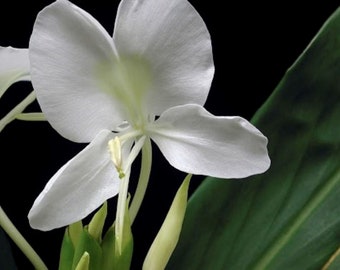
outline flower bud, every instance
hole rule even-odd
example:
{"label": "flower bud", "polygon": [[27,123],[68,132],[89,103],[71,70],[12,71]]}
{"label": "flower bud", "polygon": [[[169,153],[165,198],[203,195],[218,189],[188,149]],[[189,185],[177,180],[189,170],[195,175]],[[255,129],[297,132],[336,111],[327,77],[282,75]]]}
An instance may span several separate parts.
{"label": "flower bud", "polygon": [[143,270],[155,270],[164,269],[170,258],[177,244],[182,227],[183,222],[185,214],[187,203],[188,191],[191,175],[188,175],[177,192],[171,206],[169,211],[155,239],[150,248],[143,264]]}
{"label": "flower bud", "polygon": [[90,257],[89,253],[85,252],[84,252],[83,256],[82,256],[77,265],[75,269],[76,270],[89,270],[90,261]]}

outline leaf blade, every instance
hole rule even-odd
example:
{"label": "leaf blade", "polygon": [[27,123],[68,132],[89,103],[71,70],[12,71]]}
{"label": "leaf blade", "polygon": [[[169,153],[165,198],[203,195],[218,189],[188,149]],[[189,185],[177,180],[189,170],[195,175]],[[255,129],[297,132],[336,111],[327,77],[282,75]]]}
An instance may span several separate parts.
{"label": "leaf blade", "polygon": [[340,8],[333,13],[307,48],[287,72],[273,93],[251,120],[269,139],[268,147],[273,164],[267,173],[241,181],[233,181],[214,179],[207,179],[190,199],[181,241],[167,269],[253,269],[257,265],[263,269],[320,269],[339,245],[340,217],[336,214],[339,210],[336,198],[340,196],[339,172],[340,148],[340,79],[338,75],[340,70],[340,21]]}

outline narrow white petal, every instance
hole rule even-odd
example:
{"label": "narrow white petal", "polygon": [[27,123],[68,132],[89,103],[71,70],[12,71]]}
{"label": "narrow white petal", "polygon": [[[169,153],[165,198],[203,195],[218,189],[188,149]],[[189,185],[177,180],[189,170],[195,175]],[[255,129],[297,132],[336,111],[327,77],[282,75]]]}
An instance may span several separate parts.
{"label": "narrow white petal", "polygon": [[25,81],[30,80],[30,67],[28,53],[28,49],[21,49],[10,47],[0,47],[0,98],[8,88],[14,83],[20,81]]}
{"label": "narrow white petal", "polygon": [[264,172],[268,169],[270,162],[267,151],[267,138],[251,124],[245,119],[238,117],[218,117],[211,114],[202,107],[198,105],[185,105],[172,108],[163,113],[157,121],[151,132],[151,137],[156,143],[166,158],[175,168],[188,173],[212,176],[222,178],[241,178]]}
{"label": "narrow white petal", "polygon": [[204,22],[200,16],[187,0],[122,0],[118,10],[114,32],[114,39],[119,54],[126,55],[138,56],[148,63],[153,75],[153,84],[149,92],[148,101],[150,113],[158,115],[166,109],[176,105],[181,105],[189,103],[204,104],[206,100],[214,73],[214,68],[210,35]]}
{"label": "narrow white petal", "polygon": [[30,225],[34,228],[45,231],[61,227],[77,221],[85,217],[102,204],[106,200],[114,196],[118,193],[120,180],[112,162],[111,163],[107,142],[114,137],[110,131],[102,130],[98,135],[87,147],[65,165],[52,177],[34,203],[28,215]]}
{"label": "narrow white petal", "polygon": [[122,116],[115,101],[105,87],[105,82],[100,80],[100,72],[113,61],[115,54],[112,38],[105,30],[92,16],[76,6],[65,0],[59,0],[48,6],[40,12],[36,20],[30,42],[29,48],[30,54],[32,82],[37,94],[37,98],[47,119],[60,134],[71,140],[79,142],[90,142],[101,129],[112,129],[122,121]]}

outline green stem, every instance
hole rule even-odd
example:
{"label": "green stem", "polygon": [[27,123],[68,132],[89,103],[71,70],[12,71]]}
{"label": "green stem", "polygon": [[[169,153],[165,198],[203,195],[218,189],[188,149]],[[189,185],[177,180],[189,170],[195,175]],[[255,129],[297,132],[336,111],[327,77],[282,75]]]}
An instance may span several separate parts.
{"label": "green stem", "polygon": [[24,109],[36,99],[36,96],[34,91],[32,91],[28,96],[10,111],[5,117],[0,120],[0,133],[5,127],[5,126],[15,119],[18,114],[22,113]]}
{"label": "green stem", "polygon": [[44,270],[48,269],[42,260],[21,234],[10,220],[0,205],[0,225],[13,241],[20,249],[30,261],[35,268],[35,269],[40,270]]}
{"label": "green stem", "polygon": [[275,257],[282,249],[295,233],[307,219],[312,213],[322,202],[340,181],[340,170],[337,170],[333,175],[327,182],[316,194],[302,210],[294,221],[291,226],[284,231],[282,235],[278,237],[271,247],[264,255],[255,265],[254,270],[263,270],[267,268]]}
{"label": "green stem", "polygon": [[128,169],[124,176],[121,180],[119,190],[118,196],[117,207],[115,226],[116,248],[118,252],[119,255],[123,254],[122,253],[123,236],[124,234],[123,230],[124,228],[124,221],[128,190],[130,174],[130,169]]}
{"label": "green stem", "polygon": [[46,121],[46,119],[43,113],[39,112],[34,112],[36,113],[21,113],[15,116],[17,117],[14,117],[18,120],[29,121]]}
{"label": "green stem", "polygon": [[142,154],[141,169],[139,178],[137,186],[129,211],[131,223],[131,226],[139,210],[145,194],[147,187],[150,175],[151,170],[152,158],[152,153],[151,142],[149,138],[146,138],[142,150]]}

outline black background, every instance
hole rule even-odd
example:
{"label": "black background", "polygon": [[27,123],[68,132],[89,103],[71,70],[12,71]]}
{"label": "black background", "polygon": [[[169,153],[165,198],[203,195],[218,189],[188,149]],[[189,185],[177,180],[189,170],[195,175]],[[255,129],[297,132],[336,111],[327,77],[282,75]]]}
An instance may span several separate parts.
{"label": "black background", "polygon": [[[307,1],[272,1],[268,4],[260,1],[240,1],[233,3],[218,1],[190,0],[192,4],[204,19],[211,34],[216,71],[212,87],[205,107],[215,115],[239,115],[249,120],[274,89],[285,72],[305,48],[325,21],[338,6],[338,1],[325,0]],[[57,269],[60,244],[64,230],[60,229],[47,232],[32,230],[27,222],[27,214],[34,200],[43,188],[49,178],[67,161],[81,150],[86,145],[73,143],[64,139],[53,130],[47,122],[31,123],[14,121],[0,133],[1,165],[0,184],[0,204],[18,228],[41,256],[50,269]],[[155,146],[153,166],[149,187],[140,212],[133,226],[135,245],[133,264],[132,269],[140,269],[146,252],[163,220],[174,195],[185,175],[170,167]],[[38,12],[53,1],[30,1],[29,6],[22,6],[15,1],[7,1],[6,7],[0,9],[0,46],[27,47],[35,18]],[[90,13],[112,34],[116,9],[119,1],[82,1],[72,1]],[[32,88],[29,83],[17,83],[9,89],[0,101],[0,117],[4,116],[9,110],[26,96]],[[30,264],[13,244],[13,251],[19,269],[31,269]],[[194,191],[203,178],[195,175],[190,185],[190,192]],[[110,203],[109,221],[113,222],[115,198]],[[29,109],[34,111],[40,107],[35,103]],[[131,182],[132,191],[136,180],[133,175]]]}

